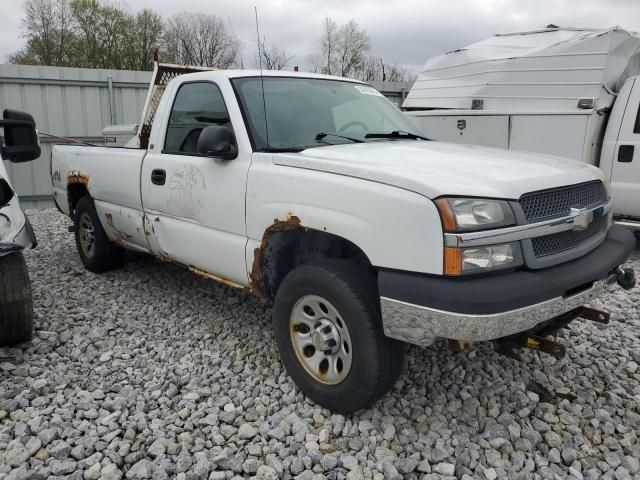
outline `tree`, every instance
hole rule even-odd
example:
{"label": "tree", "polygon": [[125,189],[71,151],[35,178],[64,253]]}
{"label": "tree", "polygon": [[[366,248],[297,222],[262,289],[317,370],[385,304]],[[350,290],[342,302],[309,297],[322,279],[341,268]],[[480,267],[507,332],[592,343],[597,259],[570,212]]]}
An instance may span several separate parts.
{"label": "tree", "polygon": [[258,52],[256,52],[256,64],[267,70],[283,70],[295,56],[290,56],[285,50],[273,45],[267,47],[264,37],[259,44]]}
{"label": "tree", "polygon": [[7,58],[10,63],[53,65],[67,64],[70,60],[69,47],[73,39],[73,28],[72,13],[68,0],[29,0],[24,4],[25,14],[22,24],[26,41],[25,47]]}
{"label": "tree", "polygon": [[152,69],[151,52],[154,47],[159,45],[163,26],[161,17],[150,10],[143,10],[134,15],[128,11],[117,2],[108,0],[26,0],[25,5],[25,16],[23,20],[23,36],[27,39],[24,48],[7,58],[12,63],[102,68]]}
{"label": "tree", "polygon": [[358,78],[366,82],[375,81],[401,82],[410,80],[410,74],[405,68],[396,64],[385,63],[382,57],[370,55],[364,59],[360,73],[357,77]]}
{"label": "tree", "polygon": [[322,50],[322,55],[324,58],[324,65],[322,68],[323,73],[331,75],[335,68],[335,51],[336,43],[338,43],[338,28],[336,22],[329,17],[325,17],[323,24],[323,33],[321,41],[323,52]]}
{"label": "tree", "polygon": [[215,15],[207,15],[183,12],[174,15],[166,21],[163,39],[163,48],[162,53],[164,59],[173,63],[222,68],[228,68],[238,64],[241,42],[235,33],[224,25],[224,21]]}
{"label": "tree", "polygon": [[385,62],[382,57],[370,54],[370,41],[368,33],[353,20],[339,26],[332,18],[326,17],[323,21],[320,41],[321,51],[308,56],[309,68],[314,73],[318,72],[360,79],[364,81],[407,81],[410,77],[409,72],[404,68],[398,65]]}
{"label": "tree", "polygon": [[345,77],[353,76],[361,69],[368,51],[370,50],[370,44],[369,37],[366,31],[360,28],[354,20],[350,20],[347,24],[341,26],[338,31],[336,49],[339,71],[339,75]]}
{"label": "tree", "polygon": [[129,47],[128,60],[128,68],[136,70],[151,70],[153,66],[152,51],[160,45],[163,33],[163,21],[161,16],[149,9],[144,9],[135,15],[133,23],[133,28],[129,33],[127,43]]}
{"label": "tree", "polygon": [[338,26],[336,22],[328,17],[323,20],[323,30],[321,40],[323,64],[321,71],[326,74],[333,74],[343,76],[354,76],[357,71],[361,70],[367,54],[370,48],[369,37],[366,31],[360,27],[353,19],[343,25]]}

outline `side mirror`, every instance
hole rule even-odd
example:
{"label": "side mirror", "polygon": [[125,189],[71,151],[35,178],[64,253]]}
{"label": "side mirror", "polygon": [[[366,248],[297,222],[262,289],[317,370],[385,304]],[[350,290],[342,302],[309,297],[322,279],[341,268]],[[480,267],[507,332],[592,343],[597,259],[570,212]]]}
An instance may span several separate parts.
{"label": "side mirror", "polygon": [[4,130],[5,146],[0,145],[0,152],[3,159],[7,159],[14,163],[19,163],[33,160],[39,157],[41,153],[35,122],[32,116],[24,112],[13,110],[5,109],[3,113],[3,117],[0,121],[0,125]]}
{"label": "side mirror", "polygon": [[13,198],[15,194],[13,190],[5,179],[0,178],[0,209],[6,207]]}
{"label": "side mirror", "polygon": [[198,153],[211,157],[229,160],[233,159],[237,157],[237,149],[235,145],[235,139],[231,130],[226,127],[218,125],[210,125],[203,129],[198,139],[197,147]]}

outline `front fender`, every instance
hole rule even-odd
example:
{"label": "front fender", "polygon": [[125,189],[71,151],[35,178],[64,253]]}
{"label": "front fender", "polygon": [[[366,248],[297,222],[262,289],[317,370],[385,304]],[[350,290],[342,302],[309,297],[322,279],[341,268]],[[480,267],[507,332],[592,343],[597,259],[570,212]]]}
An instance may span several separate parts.
{"label": "front fender", "polygon": [[249,240],[247,247],[247,262],[249,271],[253,260],[251,251],[260,245],[265,232],[275,223],[296,217],[301,227],[330,233],[350,241],[362,250],[374,266],[384,268],[440,275],[442,271],[443,238],[440,218],[434,203],[420,194],[392,186],[357,178],[297,168],[265,166],[254,164],[248,183],[247,208],[247,229]]}

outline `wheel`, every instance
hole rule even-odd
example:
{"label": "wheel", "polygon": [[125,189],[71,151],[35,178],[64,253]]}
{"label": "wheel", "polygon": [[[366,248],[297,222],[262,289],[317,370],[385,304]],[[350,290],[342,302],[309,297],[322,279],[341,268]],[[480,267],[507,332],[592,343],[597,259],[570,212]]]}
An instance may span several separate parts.
{"label": "wheel", "polygon": [[285,277],[277,292],[274,304],[274,332],[281,357],[287,371],[304,394],[318,404],[335,412],[348,413],[366,408],[384,395],[393,385],[401,373],[404,362],[405,344],[384,336],[380,315],[379,299],[373,275],[364,268],[348,261],[327,259],[318,263],[299,266]]}
{"label": "wheel", "polygon": [[28,341],[32,338],[33,324],[33,306],[31,286],[25,261],[22,252],[16,252],[0,258],[0,346],[11,345]]}
{"label": "wheel", "polygon": [[75,237],[77,249],[83,264],[87,270],[96,273],[100,273],[117,268],[123,264],[124,260],[124,250],[118,247],[109,240],[99,220],[93,201],[87,196],[83,196],[76,205],[74,221],[75,225]]}

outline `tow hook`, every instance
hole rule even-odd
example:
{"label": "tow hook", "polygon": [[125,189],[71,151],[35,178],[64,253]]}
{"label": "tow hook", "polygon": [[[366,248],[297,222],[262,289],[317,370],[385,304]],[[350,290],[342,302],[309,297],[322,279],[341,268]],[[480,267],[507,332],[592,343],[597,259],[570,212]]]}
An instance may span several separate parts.
{"label": "tow hook", "polygon": [[635,274],[633,268],[624,268],[618,267],[613,270],[607,282],[608,284],[612,284],[614,281],[618,283],[619,286],[626,290],[629,290],[635,287],[636,283]]}

